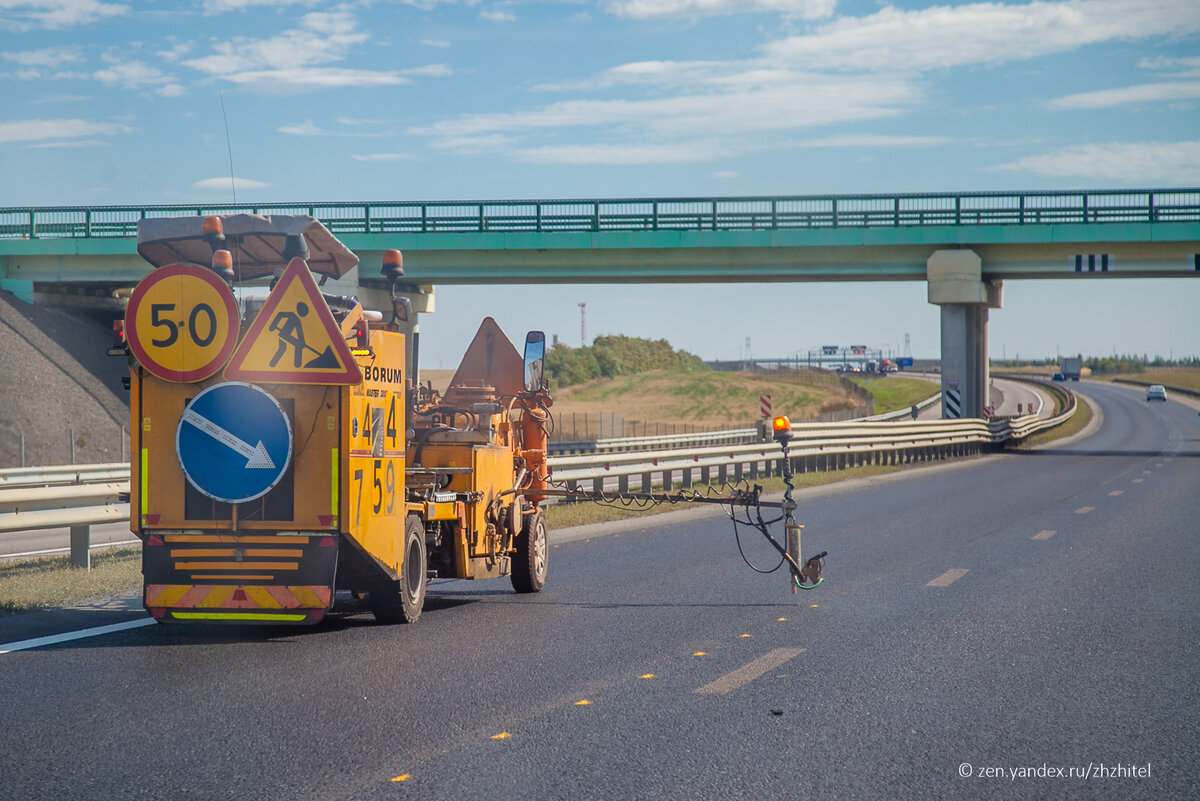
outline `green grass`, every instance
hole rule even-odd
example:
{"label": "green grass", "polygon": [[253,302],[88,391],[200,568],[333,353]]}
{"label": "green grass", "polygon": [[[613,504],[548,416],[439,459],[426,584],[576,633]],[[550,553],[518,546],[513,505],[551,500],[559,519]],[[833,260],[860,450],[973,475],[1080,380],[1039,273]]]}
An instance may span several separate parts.
{"label": "green grass", "polygon": [[926,380],[896,377],[873,377],[851,376],[850,380],[871,393],[874,398],[874,409],[877,414],[906,409],[930,397],[940,391],[938,384]]}
{"label": "green grass", "polygon": [[1123,378],[1147,384],[1159,384],[1182,387],[1194,390],[1200,391],[1200,369],[1184,368],[1177,369],[1149,370],[1138,373],[1119,374],[1112,376],[1093,376],[1109,380],[1113,378]]}
{"label": "green grass", "polygon": [[[665,502],[646,509],[629,508],[584,501],[585,502],[557,503],[545,507],[547,525],[551,529],[639,517],[646,517],[687,508],[691,505],[684,503],[671,504]],[[869,465],[836,471],[803,473],[794,476],[793,483],[796,489],[825,485],[856,478],[861,478],[892,473],[904,468],[897,466]],[[779,494],[786,489],[781,477],[758,478],[753,483],[761,485],[765,494]],[[725,494],[715,485],[710,488],[695,483],[689,491],[707,495]]]}
{"label": "green grass", "polygon": [[69,557],[48,557],[24,561],[0,563],[0,616],[49,607],[64,607],[137,593],[141,585],[141,548],[123,548],[95,552],[92,556],[92,567],[91,571],[70,567]]}
{"label": "green grass", "polygon": [[1069,437],[1082,430],[1092,419],[1093,415],[1090,405],[1080,398],[1076,411],[1069,420],[1062,424],[1046,431],[1041,432],[1029,438],[1023,443],[1021,447],[1029,447],[1048,443]]}

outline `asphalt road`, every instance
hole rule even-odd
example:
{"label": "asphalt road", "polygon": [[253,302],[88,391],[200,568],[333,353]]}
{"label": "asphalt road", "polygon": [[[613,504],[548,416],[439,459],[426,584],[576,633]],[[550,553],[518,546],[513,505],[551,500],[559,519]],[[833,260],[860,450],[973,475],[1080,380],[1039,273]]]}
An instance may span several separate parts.
{"label": "asphalt road", "polygon": [[[385,627],[351,606],[314,629],[144,627],[0,656],[4,725],[0,727],[0,798],[574,799],[963,798],[1195,798],[1200,796],[1200,597],[1195,588],[1200,565],[1200,416],[1180,403],[1146,404],[1140,390],[1084,382],[1104,417],[1097,434],[1057,448],[971,460],[798,494],[806,551],[830,550],[825,585],[793,597],[782,574],[757,575],[742,563],[727,519],[693,514],[574,532],[552,540],[550,581],[539,596],[515,596],[504,582],[434,582],[420,623]],[[101,609],[0,619],[0,640],[133,618],[137,613]],[[751,559],[769,565],[770,553],[751,531],[742,540]]]}

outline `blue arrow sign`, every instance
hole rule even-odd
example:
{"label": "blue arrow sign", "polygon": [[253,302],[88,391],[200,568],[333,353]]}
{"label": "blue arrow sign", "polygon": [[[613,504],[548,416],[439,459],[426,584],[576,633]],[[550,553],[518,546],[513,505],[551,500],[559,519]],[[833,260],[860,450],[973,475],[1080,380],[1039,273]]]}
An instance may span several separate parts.
{"label": "blue arrow sign", "polygon": [[265,494],[279,482],[290,463],[292,452],[292,432],[289,420],[275,398],[257,386],[241,382],[224,382],[205,389],[188,403],[177,427],[176,446],[179,462],[189,482],[204,495],[222,502],[237,503],[253,500]]}

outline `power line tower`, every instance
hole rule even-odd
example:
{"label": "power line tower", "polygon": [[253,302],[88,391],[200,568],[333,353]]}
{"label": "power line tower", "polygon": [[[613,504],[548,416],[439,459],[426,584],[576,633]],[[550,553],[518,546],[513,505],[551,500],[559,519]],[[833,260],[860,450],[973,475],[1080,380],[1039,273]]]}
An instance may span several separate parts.
{"label": "power line tower", "polygon": [[578,305],[580,309],[580,315],[581,347],[586,347],[586,302],[579,302]]}
{"label": "power line tower", "polygon": [[910,334],[906,332],[904,340],[904,356],[911,358]]}

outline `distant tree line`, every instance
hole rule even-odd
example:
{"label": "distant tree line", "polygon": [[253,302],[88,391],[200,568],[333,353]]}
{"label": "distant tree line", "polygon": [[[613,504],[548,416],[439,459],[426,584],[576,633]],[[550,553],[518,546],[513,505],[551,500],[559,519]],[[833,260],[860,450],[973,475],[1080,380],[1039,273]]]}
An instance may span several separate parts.
{"label": "distant tree line", "polygon": [[[1139,355],[1135,354],[1115,355],[1096,357],[1082,357],[1084,366],[1097,374],[1134,373],[1142,372],[1149,368],[1186,367],[1200,367],[1200,357],[1194,356],[1174,359],[1157,356],[1151,357],[1146,354]],[[1003,363],[1009,366],[1030,365],[1058,366],[1059,358],[1050,357],[1045,359],[1025,360],[1009,360]]]}
{"label": "distant tree line", "polygon": [[685,351],[677,351],[665,340],[650,340],[619,335],[597,336],[591,346],[572,348],[560,342],[551,347],[546,356],[546,373],[553,389],[584,383],[596,378],[633,374],[657,370],[680,371],[700,371],[709,369],[699,357]]}

